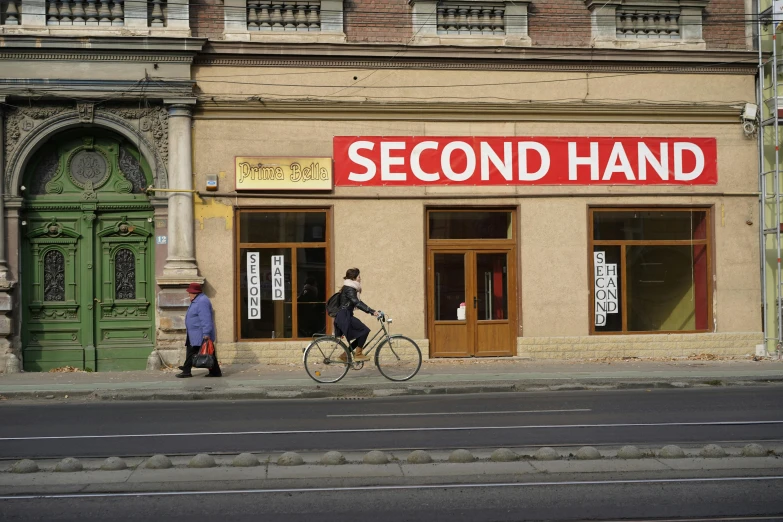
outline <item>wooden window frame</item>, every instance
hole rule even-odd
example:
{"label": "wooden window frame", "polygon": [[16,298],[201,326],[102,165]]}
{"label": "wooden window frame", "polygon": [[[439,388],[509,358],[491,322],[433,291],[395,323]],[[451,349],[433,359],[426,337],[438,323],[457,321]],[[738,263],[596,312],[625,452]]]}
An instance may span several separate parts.
{"label": "wooden window frame", "polygon": [[[709,333],[714,331],[713,318],[713,277],[714,273],[713,252],[714,247],[713,212],[713,206],[709,205],[667,206],[602,206],[588,207],[588,253],[589,323],[589,335],[634,335],[667,334]],[[628,331],[628,313],[625,247],[634,245],[648,246],[705,245],[707,256],[707,329],[681,330]],[[705,212],[707,221],[705,225],[706,239],[674,240],[594,240],[594,213],[599,212],[630,212],[628,211],[648,212],[652,211],[659,212],[694,211]],[[619,246],[621,254],[620,261],[621,295],[622,331],[596,331],[595,324],[594,246],[608,246]]]}
{"label": "wooden window frame", "polygon": [[[242,336],[241,283],[241,249],[246,248],[291,248],[291,289],[298,289],[296,262],[296,249],[301,248],[324,248],[326,252],[326,281],[324,291],[324,302],[328,299],[329,289],[333,287],[332,259],[333,255],[331,241],[333,232],[332,223],[332,207],[299,208],[253,207],[237,208],[234,216],[235,242],[234,248],[235,258],[234,290],[235,314],[235,342],[284,342],[311,339],[298,337],[252,338],[246,338]],[[242,242],[240,226],[242,214],[251,214],[253,213],[324,213],[326,217],[324,229],[324,241],[312,242],[284,242],[270,243]],[[298,316],[296,294],[294,291],[291,302],[292,308],[292,333],[298,333]],[[327,318],[325,333],[331,333],[331,323]]]}
{"label": "wooden window frame", "polygon": [[[474,242],[482,248],[492,248],[494,244],[500,247],[517,244],[518,228],[517,218],[518,214],[516,207],[481,207],[427,207],[425,214],[425,244],[429,247],[446,247],[451,246],[463,248],[470,242]],[[491,238],[445,239],[430,239],[430,214],[435,212],[466,213],[486,212],[499,213],[506,213],[511,215],[512,238]]]}

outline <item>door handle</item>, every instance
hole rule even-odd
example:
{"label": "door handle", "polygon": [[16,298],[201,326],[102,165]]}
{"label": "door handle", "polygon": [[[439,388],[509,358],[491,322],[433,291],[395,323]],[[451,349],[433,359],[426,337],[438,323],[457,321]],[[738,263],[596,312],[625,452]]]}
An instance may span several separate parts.
{"label": "door handle", "polygon": [[475,295],[473,301],[474,309],[478,308],[477,307],[477,298]]}
{"label": "door handle", "polygon": [[97,298],[94,298],[94,301],[98,303],[102,303],[102,301]]}

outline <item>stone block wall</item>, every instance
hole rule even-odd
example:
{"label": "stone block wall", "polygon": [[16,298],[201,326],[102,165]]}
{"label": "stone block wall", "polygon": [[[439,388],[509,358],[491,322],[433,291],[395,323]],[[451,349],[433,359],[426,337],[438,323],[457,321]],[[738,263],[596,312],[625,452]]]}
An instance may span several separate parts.
{"label": "stone block wall", "polygon": [[[218,343],[216,347],[220,364],[240,364],[244,365],[265,364],[292,364],[302,367],[303,350],[309,343],[308,339],[300,341],[253,342]],[[421,351],[424,360],[429,359],[429,343],[427,339],[414,339]],[[372,352],[371,357],[376,353]]]}
{"label": "stone block wall", "polygon": [[724,357],[737,357],[755,354],[755,346],[763,342],[762,334],[758,332],[740,333],[621,335],[610,335],[571,337],[519,337],[517,343],[517,355],[535,360],[567,360],[629,357],[650,358],[677,357],[686,357],[691,355],[708,354]]}

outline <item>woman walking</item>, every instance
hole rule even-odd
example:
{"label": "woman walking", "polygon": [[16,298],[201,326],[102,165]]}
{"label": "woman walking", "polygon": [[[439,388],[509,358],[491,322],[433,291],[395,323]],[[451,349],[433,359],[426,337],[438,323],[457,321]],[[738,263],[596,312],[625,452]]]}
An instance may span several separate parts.
{"label": "woman walking", "polygon": [[[335,333],[337,337],[344,335],[350,342],[350,349],[354,351],[353,360],[358,361],[368,361],[369,359],[362,351],[371,330],[364,323],[354,316],[355,307],[368,314],[378,316],[379,312],[374,310],[361,301],[361,294],[362,290],[360,270],[356,268],[350,268],[346,272],[340,295],[340,307],[334,321]],[[346,355],[342,354],[339,359],[346,360]]]}
{"label": "woman walking", "polygon": [[[186,359],[184,364],[178,368],[183,371],[175,376],[179,378],[192,377],[191,371],[193,362],[193,356],[197,354],[203,342],[208,339],[215,340],[215,328],[213,318],[213,310],[211,302],[207,296],[202,293],[202,286],[198,283],[191,283],[187,289],[191,303],[187,311],[185,319],[186,333]],[[209,370],[208,377],[221,377],[222,373],[218,363],[217,354],[215,350],[214,359],[214,365]]]}

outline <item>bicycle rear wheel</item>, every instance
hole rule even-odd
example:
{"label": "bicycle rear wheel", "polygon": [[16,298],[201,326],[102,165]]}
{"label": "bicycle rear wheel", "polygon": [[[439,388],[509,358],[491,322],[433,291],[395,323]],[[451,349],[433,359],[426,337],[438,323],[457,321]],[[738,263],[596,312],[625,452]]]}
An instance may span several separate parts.
{"label": "bicycle rear wheel", "polygon": [[[308,375],[317,382],[322,383],[333,383],[338,381],[346,375],[349,369],[347,348],[341,341],[334,337],[321,337],[310,344],[305,351],[303,358],[305,369]],[[346,359],[339,358],[342,354]]]}
{"label": "bicycle rear wheel", "polygon": [[419,371],[422,360],[422,356],[419,348],[412,339],[397,334],[386,339],[379,347],[376,353],[375,359],[375,363],[382,375],[388,379],[394,381],[405,381],[411,379]]}

